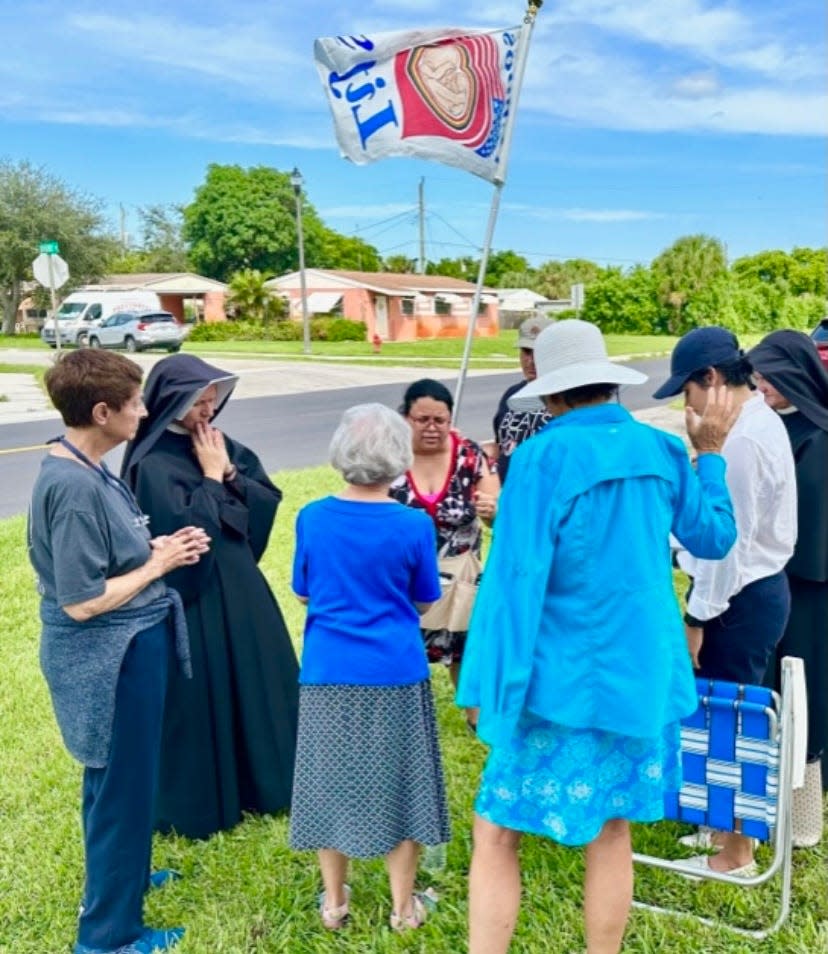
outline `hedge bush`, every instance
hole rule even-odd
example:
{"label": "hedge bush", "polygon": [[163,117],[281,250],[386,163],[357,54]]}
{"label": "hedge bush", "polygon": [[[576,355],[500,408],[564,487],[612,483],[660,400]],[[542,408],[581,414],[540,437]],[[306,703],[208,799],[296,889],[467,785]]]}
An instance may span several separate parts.
{"label": "hedge bush", "polygon": [[[303,325],[300,321],[285,320],[264,322],[252,320],[230,321],[232,320],[199,324],[193,328],[189,336],[190,341],[247,341],[258,340],[281,341],[299,341],[303,339]],[[366,341],[367,329],[365,323],[342,318],[313,318],[310,323],[311,340],[322,341]]]}

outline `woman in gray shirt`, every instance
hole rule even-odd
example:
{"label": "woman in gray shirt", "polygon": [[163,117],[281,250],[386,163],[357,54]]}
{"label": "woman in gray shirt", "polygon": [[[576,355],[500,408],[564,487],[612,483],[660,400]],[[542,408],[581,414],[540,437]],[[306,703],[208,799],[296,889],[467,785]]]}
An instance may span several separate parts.
{"label": "woman in gray shirt", "polygon": [[147,954],[174,946],[184,929],[156,930],[143,925],[143,896],[150,883],[163,883],[171,872],[149,874],[153,810],[170,639],[174,639],[180,666],[188,667],[188,643],[180,601],[162,580],[171,569],[197,562],[209,546],[205,531],[190,526],[172,535],[153,539],[130,490],[105,466],[103,455],[133,436],[145,412],[140,392],[141,368],[121,355],[91,349],[64,353],[45,375],[47,389],[66,426],[66,434],[55,441],[42,466],[33,491],[28,525],[29,555],[38,577],[42,631],[40,658],[62,737],[70,753],[84,765],[82,802],[86,879],[74,954]]}

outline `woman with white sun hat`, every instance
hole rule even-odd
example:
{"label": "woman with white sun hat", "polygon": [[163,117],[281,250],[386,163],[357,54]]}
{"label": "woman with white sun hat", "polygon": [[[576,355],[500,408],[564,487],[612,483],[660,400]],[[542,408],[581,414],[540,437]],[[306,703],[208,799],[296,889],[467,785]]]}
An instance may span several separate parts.
{"label": "woman with white sun hat", "polygon": [[521,832],[544,835],[566,845],[586,845],[585,916],[588,954],[616,954],[620,947],[632,895],[632,865],[629,822],[662,819],[664,792],[679,783],[679,720],[696,709],[697,697],[680,614],[673,590],[668,540],[671,532],[691,551],[714,559],[726,554],[737,534],[719,451],[735,416],[726,393],[713,391],[704,414],[687,413],[688,433],[699,455],[695,472],[680,439],[636,421],[616,400],[619,385],[643,383],[645,375],[609,360],[599,328],[581,320],[567,320],[543,330],[535,344],[537,377],[511,399],[516,404],[541,398],[554,420],[514,453],[494,529],[494,538],[474,611],[458,692],[458,705],[480,707],[478,734],[491,748],[475,804],[474,847],[470,875],[470,954],[502,954],[507,950],[519,909],[520,877],[517,850]]}

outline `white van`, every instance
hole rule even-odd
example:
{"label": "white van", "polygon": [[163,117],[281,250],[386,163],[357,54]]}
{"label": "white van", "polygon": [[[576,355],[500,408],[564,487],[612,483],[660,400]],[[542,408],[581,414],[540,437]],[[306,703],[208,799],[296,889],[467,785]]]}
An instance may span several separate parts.
{"label": "white van", "polygon": [[82,346],[87,338],[89,329],[97,325],[111,314],[121,311],[160,311],[161,305],[159,297],[155,292],[135,289],[122,291],[108,290],[77,291],[70,294],[61,304],[56,315],[56,320],[46,319],[41,332],[41,339],[52,348],[56,347],[55,332],[55,322],[59,328],[61,344]]}

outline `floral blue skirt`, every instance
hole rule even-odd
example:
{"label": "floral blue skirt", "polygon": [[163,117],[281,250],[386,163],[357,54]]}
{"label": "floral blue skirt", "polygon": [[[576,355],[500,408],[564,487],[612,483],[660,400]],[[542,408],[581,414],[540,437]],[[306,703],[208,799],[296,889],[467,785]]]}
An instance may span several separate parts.
{"label": "floral blue skirt", "polygon": [[485,765],[475,805],[476,813],[492,823],[518,831],[543,835],[566,845],[584,845],[596,839],[606,821],[619,818],[649,823],[664,818],[664,795],[681,787],[679,722],[669,724],[657,738],[636,738],[599,730],[573,728],[545,721],[525,711],[519,722],[515,736],[507,746],[492,749]]}

